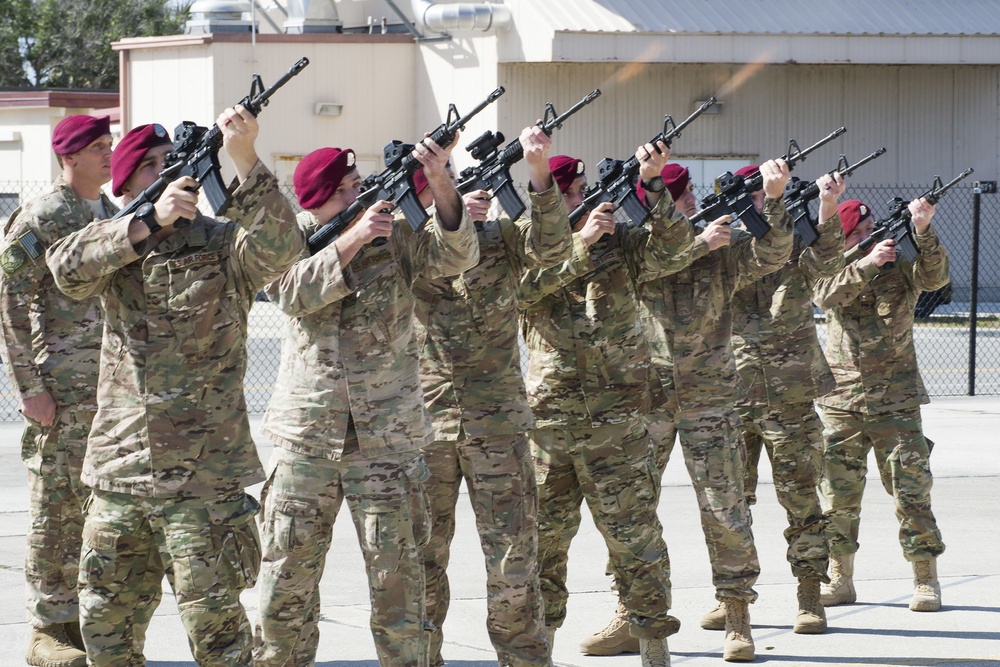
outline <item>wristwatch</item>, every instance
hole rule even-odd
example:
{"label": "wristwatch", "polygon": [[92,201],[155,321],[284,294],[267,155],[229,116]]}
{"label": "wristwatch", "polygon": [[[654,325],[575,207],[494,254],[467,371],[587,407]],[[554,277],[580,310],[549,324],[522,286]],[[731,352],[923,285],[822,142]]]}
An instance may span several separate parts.
{"label": "wristwatch", "polygon": [[150,234],[154,234],[162,229],[161,225],[156,221],[154,205],[149,202],[145,202],[135,212],[134,217],[142,221],[147,227]]}
{"label": "wristwatch", "polygon": [[641,181],[641,184],[644,190],[654,193],[660,193],[666,188],[662,177],[658,175],[647,181]]}

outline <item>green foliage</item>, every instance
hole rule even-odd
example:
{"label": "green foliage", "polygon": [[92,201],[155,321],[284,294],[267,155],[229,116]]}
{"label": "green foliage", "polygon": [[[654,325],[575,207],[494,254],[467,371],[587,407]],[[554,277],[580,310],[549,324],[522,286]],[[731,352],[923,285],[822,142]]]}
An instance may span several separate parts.
{"label": "green foliage", "polygon": [[0,5],[0,86],[93,89],[118,89],[118,54],[111,49],[111,43],[128,37],[179,34],[187,17],[188,5],[179,6],[172,0],[1,0]]}

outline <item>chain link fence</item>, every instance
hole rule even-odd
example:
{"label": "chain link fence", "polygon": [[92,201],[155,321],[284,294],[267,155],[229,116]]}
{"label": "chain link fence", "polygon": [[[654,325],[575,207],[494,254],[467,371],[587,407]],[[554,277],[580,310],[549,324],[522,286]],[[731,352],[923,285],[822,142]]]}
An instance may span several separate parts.
{"label": "chain link fence", "polygon": [[[964,182],[954,188],[938,203],[934,226],[949,252],[951,267],[951,284],[943,290],[923,295],[918,305],[914,336],[922,376],[930,395],[1000,394],[1000,194],[975,195],[973,184]],[[262,413],[267,406],[278,370],[281,340],[286,317],[274,306],[259,297],[250,314],[248,349],[248,366],[245,378],[247,405],[251,413]],[[893,185],[858,185],[849,181],[846,197],[859,199],[870,205],[877,216],[886,216],[889,200],[897,196],[907,199],[918,196],[927,190],[927,186]],[[5,220],[19,204],[39,194],[49,185],[42,183],[0,183],[0,220]],[[18,402],[5,369],[0,379],[0,420],[18,420]],[[978,241],[974,241],[974,198],[980,199]],[[816,309],[821,343],[825,337],[824,316]],[[972,285],[978,283],[976,316],[972,317]],[[290,187],[284,192],[295,205]],[[978,250],[978,267],[973,261],[973,254]],[[710,191],[706,188],[696,193],[701,197]],[[521,196],[527,201],[525,189],[521,188]]]}

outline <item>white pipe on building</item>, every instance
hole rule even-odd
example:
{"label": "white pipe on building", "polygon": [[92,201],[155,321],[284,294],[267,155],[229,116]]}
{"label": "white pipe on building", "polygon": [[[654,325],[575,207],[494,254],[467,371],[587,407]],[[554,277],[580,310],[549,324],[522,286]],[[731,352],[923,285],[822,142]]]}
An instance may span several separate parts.
{"label": "white pipe on building", "polygon": [[430,0],[411,0],[413,12],[417,23],[434,32],[446,32],[460,30],[482,31],[503,30],[510,28],[512,24],[512,16],[509,8],[501,4],[475,3],[465,3],[438,5]]}

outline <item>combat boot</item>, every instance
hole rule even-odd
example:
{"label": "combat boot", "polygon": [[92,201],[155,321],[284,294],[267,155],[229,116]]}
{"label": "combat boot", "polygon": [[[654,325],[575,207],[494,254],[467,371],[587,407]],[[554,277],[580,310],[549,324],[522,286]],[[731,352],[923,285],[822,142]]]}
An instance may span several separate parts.
{"label": "combat boot", "polygon": [[913,611],[938,611],[941,607],[941,594],[939,582],[937,577],[936,558],[912,561],[914,576],[914,594],[908,608]]}
{"label": "combat boot", "polygon": [[86,654],[74,646],[66,632],[65,624],[54,624],[40,628],[33,628],[26,657],[27,664],[39,667],[86,667]]}
{"label": "combat boot", "polygon": [[798,610],[795,621],[793,631],[798,634],[821,634],[827,631],[827,624],[824,607],[820,602],[820,578],[799,578],[798,583],[797,595],[798,601]]}
{"label": "combat boot", "polygon": [[749,605],[747,601],[734,598],[724,598],[726,613],[726,633],[723,656],[725,661],[736,662],[747,662],[756,660],[755,648],[751,634],[751,628],[749,616]]}
{"label": "combat boot", "polygon": [[65,623],[66,633],[72,644],[74,646],[82,651],[86,651],[80,627],[79,621],[74,621]]}
{"label": "combat boot", "polygon": [[725,630],[726,626],[726,615],[725,604],[720,600],[714,608],[701,619],[700,625],[703,629],[710,630]]}
{"label": "combat boot", "polygon": [[628,611],[619,600],[614,616],[605,628],[582,641],[580,645],[580,652],[586,655],[608,656],[624,654],[634,654],[640,652],[640,639],[631,636],[629,630]]}
{"label": "combat boot", "polygon": [[639,639],[640,644],[641,662],[642,667],[670,667],[670,658],[667,641],[669,640],[665,637],[658,639]]}
{"label": "combat boot", "polygon": [[838,556],[830,556],[830,570],[831,580],[829,584],[822,584],[820,594],[820,601],[823,606],[833,606],[857,602],[857,596],[853,581],[855,553]]}

